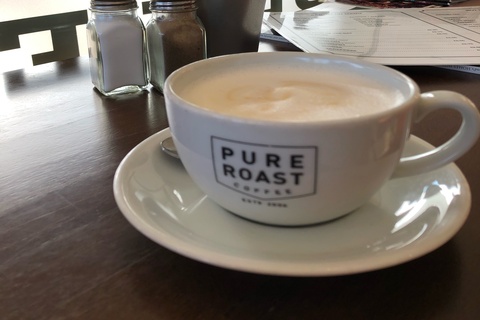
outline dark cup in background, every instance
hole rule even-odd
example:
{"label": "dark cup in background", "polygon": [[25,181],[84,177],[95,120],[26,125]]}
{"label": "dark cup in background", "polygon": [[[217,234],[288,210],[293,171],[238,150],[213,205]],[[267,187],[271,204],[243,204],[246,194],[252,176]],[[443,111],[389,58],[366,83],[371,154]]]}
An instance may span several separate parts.
{"label": "dark cup in background", "polygon": [[205,27],[207,38],[207,57],[244,52],[251,52],[258,51],[259,39],[266,0],[197,0],[198,7],[198,15]]}

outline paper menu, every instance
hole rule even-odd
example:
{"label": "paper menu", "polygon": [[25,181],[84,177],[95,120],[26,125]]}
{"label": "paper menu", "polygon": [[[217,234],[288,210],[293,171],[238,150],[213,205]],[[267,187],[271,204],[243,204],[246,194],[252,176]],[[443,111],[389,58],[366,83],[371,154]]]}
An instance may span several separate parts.
{"label": "paper menu", "polygon": [[351,10],[345,11],[312,11],[278,12],[266,13],[264,22],[301,49],[307,52],[327,53],[360,58],[370,61],[387,65],[480,65],[480,7],[459,7],[457,8],[386,9]]}

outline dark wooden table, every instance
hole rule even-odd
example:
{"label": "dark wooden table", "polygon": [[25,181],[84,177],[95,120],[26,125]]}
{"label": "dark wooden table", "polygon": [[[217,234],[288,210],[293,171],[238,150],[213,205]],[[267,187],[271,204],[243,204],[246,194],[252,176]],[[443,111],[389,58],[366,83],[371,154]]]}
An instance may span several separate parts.
{"label": "dark wooden table", "polygon": [[[168,125],[162,95],[154,91],[134,96],[107,98],[100,96],[91,86],[87,58],[78,58],[2,74],[0,82],[0,319],[327,319],[480,319],[480,150],[480,142],[457,163],[469,181],[473,197],[471,213],[465,225],[453,239],[435,251],[411,262],[382,270],[347,276],[302,278],[259,275],[227,270],[198,262],[172,252],[149,240],[130,225],[120,212],[113,198],[112,183],[115,170],[125,155],[140,142]],[[418,82],[422,90],[447,89],[463,93],[480,106],[480,75],[471,74],[431,67],[404,67],[400,69]],[[441,114],[430,117],[414,129],[414,133],[434,144],[443,142],[459,126],[459,118],[454,114]],[[281,48],[266,42],[261,44],[261,51],[295,49],[286,45]]]}

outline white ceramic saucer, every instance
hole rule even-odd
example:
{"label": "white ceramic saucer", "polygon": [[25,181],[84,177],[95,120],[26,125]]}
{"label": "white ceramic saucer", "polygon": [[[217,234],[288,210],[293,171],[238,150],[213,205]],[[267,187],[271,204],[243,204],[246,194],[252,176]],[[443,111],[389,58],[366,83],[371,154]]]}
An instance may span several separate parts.
{"label": "white ceramic saucer", "polygon": [[[454,236],[466,220],[470,210],[471,196],[468,183],[458,168],[453,164],[433,172],[412,177],[390,180],[364,207],[336,221],[313,226],[291,228],[267,226],[244,220],[220,208],[201,192],[186,173],[180,161],[162,153],[160,143],[170,132],[166,129],[148,138],[132,150],[121,163],[114,178],[114,190],[115,198],[120,209],[131,224],[150,239],[178,253],[203,262],[222,267],[249,272],[275,275],[310,276],[342,275],[374,270],[399,264],[421,256],[437,248]],[[406,147],[406,154],[419,150],[432,149],[429,144],[412,136]]]}

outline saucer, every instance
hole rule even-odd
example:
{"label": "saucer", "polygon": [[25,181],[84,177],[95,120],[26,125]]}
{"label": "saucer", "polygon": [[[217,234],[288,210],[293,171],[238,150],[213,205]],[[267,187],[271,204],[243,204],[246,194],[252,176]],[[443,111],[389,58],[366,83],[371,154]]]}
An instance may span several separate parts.
{"label": "saucer", "polygon": [[[125,157],[117,169],[114,179],[114,195],[119,208],[130,223],[148,238],[173,251],[196,260],[221,267],[253,273],[292,276],[323,276],[351,274],[375,270],[392,266],[415,259],[436,249],[453,237],[464,223],[470,211],[471,197],[469,186],[465,178],[456,165],[452,164],[431,172],[406,178],[392,179],[363,207],[344,217],[331,222],[305,227],[277,227],[259,224],[239,218],[218,206],[199,190],[185,171],[180,161],[161,152],[160,142],[170,134],[168,128],[142,141]],[[432,149],[431,145],[412,135],[406,146],[405,155]]]}

